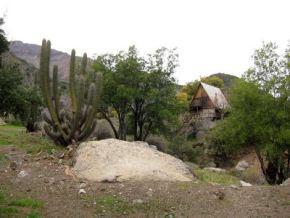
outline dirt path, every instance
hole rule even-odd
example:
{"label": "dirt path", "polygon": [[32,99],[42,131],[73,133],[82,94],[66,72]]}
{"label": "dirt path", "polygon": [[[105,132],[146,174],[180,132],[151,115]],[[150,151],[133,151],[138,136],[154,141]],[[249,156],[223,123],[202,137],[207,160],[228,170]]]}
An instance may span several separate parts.
{"label": "dirt path", "polygon": [[[168,183],[163,182],[145,183],[140,182],[112,183],[89,183],[85,181],[74,180],[69,174],[66,163],[60,163],[58,159],[42,154],[35,156],[30,156],[18,150],[7,148],[0,148],[0,154],[6,154],[5,161],[0,162],[0,189],[5,195],[6,202],[0,199],[0,208],[5,206],[9,207],[11,199],[35,199],[43,202],[43,206],[36,208],[22,208],[19,212],[11,215],[2,213],[0,217],[26,217],[27,211],[36,210],[39,217],[151,217],[247,217],[290,217],[290,188],[277,186],[276,187],[264,186],[242,187],[233,187],[190,182]],[[20,179],[19,174],[23,170],[28,174]],[[82,189],[87,193],[79,194],[80,189]],[[16,164],[16,170],[13,164],[9,166],[14,160]]]}

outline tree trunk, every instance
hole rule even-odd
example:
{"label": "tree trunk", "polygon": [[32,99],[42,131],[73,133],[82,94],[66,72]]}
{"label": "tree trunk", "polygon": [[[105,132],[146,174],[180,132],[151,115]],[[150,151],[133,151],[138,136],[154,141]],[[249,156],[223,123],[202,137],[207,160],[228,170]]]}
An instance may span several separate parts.
{"label": "tree trunk", "polygon": [[115,138],[118,139],[119,139],[119,135],[117,129],[116,128],[109,117],[108,117],[106,113],[102,111],[103,112],[101,112],[104,117],[107,121],[111,127],[114,133]]}
{"label": "tree trunk", "polygon": [[125,117],[125,113],[121,113],[123,112],[119,113],[119,129],[118,133],[119,135],[119,139],[124,140],[126,140],[126,124]]}

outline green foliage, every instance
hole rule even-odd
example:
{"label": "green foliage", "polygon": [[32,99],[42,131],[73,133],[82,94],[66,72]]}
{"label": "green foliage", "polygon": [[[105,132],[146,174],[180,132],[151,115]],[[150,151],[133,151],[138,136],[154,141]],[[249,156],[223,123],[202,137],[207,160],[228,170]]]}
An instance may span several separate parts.
{"label": "green foliage", "polygon": [[[104,91],[102,100],[101,113],[110,124],[114,132],[116,138],[126,140],[127,131],[129,127],[133,134],[135,140],[145,140],[150,133],[159,133],[167,130],[165,122],[171,123],[175,121],[181,105],[177,102],[175,94],[175,81],[173,75],[177,62],[177,55],[174,50],[169,50],[165,48],[158,49],[154,54],[143,57],[139,56],[136,48],[132,45],[127,52],[120,52],[115,55],[110,54],[108,55],[99,56],[94,63],[94,70],[104,72]],[[118,121],[118,129],[112,122],[109,115],[113,109],[117,113]]]}
{"label": "green foliage", "polygon": [[174,136],[170,138],[170,142],[168,147],[169,153],[175,156],[184,161],[196,162],[198,157],[202,154],[201,153],[198,149],[194,149],[192,145],[193,145],[193,142],[192,141],[188,141],[184,136],[181,136],[177,135],[179,136]]}
{"label": "green foliage", "polygon": [[52,86],[51,86],[49,65],[51,48],[50,41],[43,40],[41,49],[40,68],[40,80],[42,92],[45,103],[50,115],[50,118],[44,114],[44,119],[47,123],[44,128],[48,136],[52,138],[57,144],[68,145],[75,142],[82,141],[89,137],[95,128],[96,124],[96,111],[100,96],[101,88],[101,74],[89,74],[86,72],[87,60],[86,54],[84,54],[79,72],[75,73],[75,52],[73,49],[71,54],[69,84],[69,90],[71,101],[71,108],[61,108],[58,77],[58,70],[57,66],[53,66],[53,71]]}
{"label": "green foliage", "polygon": [[0,70],[0,102],[2,102],[0,106],[0,116],[5,117],[12,115],[17,119],[19,119],[23,125],[25,125],[28,131],[34,131],[36,128],[35,123],[39,120],[40,112],[40,107],[42,103],[41,97],[37,86],[32,87],[28,85],[23,81],[23,77],[18,65],[4,64]]}
{"label": "green foliage", "polygon": [[284,156],[284,152],[290,148],[290,121],[289,82],[289,71],[285,68],[286,61],[280,61],[280,57],[275,52],[276,47],[271,43],[265,44],[263,48],[256,51],[254,56],[255,66],[252,71],[248,71],[245,75],[246,80],[240,80],[231,91],[231,108],[229,117],[219,124],[213,132],[213,136],[211,139],[212,144],[220,150],[229,153],[238,149],[242,146],[254,146],[258,157],[261,164],[261,168],[266,179],[271,184],[282,183],[287,177],[287,172],[289,155],[285,160]]}
{"label": "green foliage", "polygon": [[[4,19],[2,18],[0,18],[0,57],[2,53],[8,51],[9,49],[9,43],[5,35],[5,33],[3,29],[1,27],[4,23]],[[1,68],[1,64],[0,62],[0,66]]]}

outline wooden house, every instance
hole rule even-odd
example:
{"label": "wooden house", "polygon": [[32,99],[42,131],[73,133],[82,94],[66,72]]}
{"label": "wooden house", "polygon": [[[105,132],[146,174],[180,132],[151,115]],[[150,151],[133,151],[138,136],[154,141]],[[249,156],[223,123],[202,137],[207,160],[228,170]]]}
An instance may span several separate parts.
{"label": "wooden house", "polygon": [[227,99],[219,88],[206,84],[201,82],[198,87],[197,91],[194,95],[190,104],[190,110],[192,114],[200,118],[209,118],[213,120],[222,118],[225,110],[229,105]]}

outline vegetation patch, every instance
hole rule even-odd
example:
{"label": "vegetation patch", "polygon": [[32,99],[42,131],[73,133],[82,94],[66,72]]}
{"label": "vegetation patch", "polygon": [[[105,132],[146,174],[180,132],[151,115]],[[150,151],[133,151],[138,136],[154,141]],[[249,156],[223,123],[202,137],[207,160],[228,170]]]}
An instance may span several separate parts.
{"label": "vegetation patch", "polygon": [[199,180],[206,183],[217,183],[223,185],[235,185],[239,184],[239,180],[238,178],[228,174],[229,173],[223,172],[214,172],[209,170],[203,169],[196,169],[195,172]]}
{"label": "vegetation patch", "polygon": [[[3,125],[5,126],[0,126],[0,146],[11,145],[24,149],[26,152],[34,154],[39,152],[41,151],[45,151],[49,152],[53,149],[61,149],[61,147],[57,146],[54,145],[52,141],[44,137],[40,137],[39,135],[35,134],[31,134],[27,133],[24,127],[9,125]],[[0,158],[0,163],[1,161],[1,156]]]}
{"label": "vegetation patch", "polygon": [[25,199],[20,199],[12,200],[9,204],[9,206],[27,207],[30,207],[36,209],[34,208],[39,208],[43,206],[43,202],[38,200],[27,198]]}

